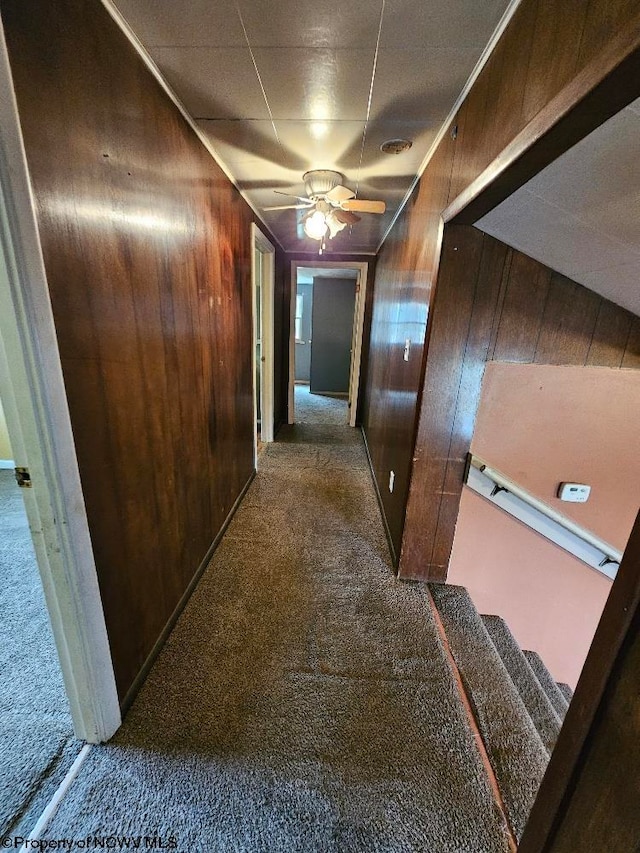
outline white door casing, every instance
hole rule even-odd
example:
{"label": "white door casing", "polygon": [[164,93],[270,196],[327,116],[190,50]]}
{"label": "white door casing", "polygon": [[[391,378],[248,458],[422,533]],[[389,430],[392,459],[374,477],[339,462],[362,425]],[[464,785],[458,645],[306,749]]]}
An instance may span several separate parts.
{"label": "white door casing", "polygon": [[75,449],[25,153],[22,140],[4,34],[0,30],[0,388],[16,465],[28,467],[34,487],[23,491],[39,569],[76,735],[87,742],[107,741],[120,725],[121,715]]}
{"label": "white door casing", "polygon": [[350,405],[348,423],[351,427],[356,427],[358,397],[360,385],[362,351],[368,270],[368,262],[331,262],[291,261],[290,276],[291,287],[290,302],[289,365],[288,400],[288,424],[294,424],[295,417],[295,300],[297,281],[297,272],[299,268],[354,269],[358,271],[350,368],[349,397]]}
{"label": "white door casing", "polygon": [[[262,361],[260,394],[261,404],[261,442],[270,442],[274,441],[274,295],[275,273],[275,248],[258,227],[253,222],[251,227],[252,299],[252,358],[256,355],[256,277],[260,273],[255,262],[255,254],[257,250],[262,256],[260,289],[261,295],[261,349]],[[254,368],[253,372],[254,380],[253,394],[254,404],[254,457],[257,461],[257,392]]]}

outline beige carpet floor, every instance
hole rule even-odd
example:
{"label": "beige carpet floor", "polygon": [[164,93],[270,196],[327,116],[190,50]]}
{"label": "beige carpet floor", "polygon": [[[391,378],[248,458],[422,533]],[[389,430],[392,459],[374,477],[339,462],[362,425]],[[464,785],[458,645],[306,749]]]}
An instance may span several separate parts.
{"label": "beige carpet floor", "polygon": [[108,744],[93,749],[47,833],[48,838],[85,838],[89,835],[174,838],[177,851],[263,852],[343,851],[347,853],[410,851],[442,853],[502,853],[507,847],[502,820],[496,808],[422,587],[398,582],[393,575],[361,436],[346,426],[302,424],[285,428],[261,458],[258,474],[117,736]]}
{"label": "beige carpet floor", "polygon": [[311,394],[309,385],[295,385],[294,405],[295,423],[335,425],[339,426],[346,425],[348,421],[348,404],[346,398],[333,397],[325,395]]}

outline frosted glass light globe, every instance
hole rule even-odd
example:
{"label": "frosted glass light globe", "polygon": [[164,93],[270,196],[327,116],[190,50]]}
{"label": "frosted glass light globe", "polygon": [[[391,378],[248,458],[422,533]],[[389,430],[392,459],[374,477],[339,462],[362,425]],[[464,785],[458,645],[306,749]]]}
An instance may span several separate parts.
{"label": "frosted glass light globe", "polygon": [[316,211],[307,218],[304,224],[304,231],[311,239],[321,240],[327,232],[328,228],[325,214],[320,211]]}

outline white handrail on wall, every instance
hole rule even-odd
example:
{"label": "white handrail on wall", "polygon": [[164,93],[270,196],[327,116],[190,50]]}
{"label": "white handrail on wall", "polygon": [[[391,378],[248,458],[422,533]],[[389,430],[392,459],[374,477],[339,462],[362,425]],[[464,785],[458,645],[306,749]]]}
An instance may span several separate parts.
{"label": "white handrail on wall", "polygon": [[520,521],[609,578],[614,580],[623,553],[531,494],[497,470],[492,468],[481,459],[471,455],[465,482],[472,489]]}

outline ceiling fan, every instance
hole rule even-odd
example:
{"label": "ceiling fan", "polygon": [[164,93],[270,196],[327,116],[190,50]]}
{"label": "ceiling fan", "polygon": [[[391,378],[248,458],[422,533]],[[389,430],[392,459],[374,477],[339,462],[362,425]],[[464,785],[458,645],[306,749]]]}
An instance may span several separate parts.
{"label": "ceiling fan", "polygon": [[353,191],[342,185],[343,177],[340,173],[330,170],[313,170],[306,172],[303,176],[307,197],[298,196],[276,190],[274,192],[297,199],[299,203],[264,208],[265,211],[294,209],[307,211],[302,218],[302,224],[305,232],[310,238],[322,241],[321,253],[327,236],[331,239],[348,225],[353,225],[362,218],[356,213],[366,213],[383,214],[386,207],[383,201],[362,200],[356,198]]}

